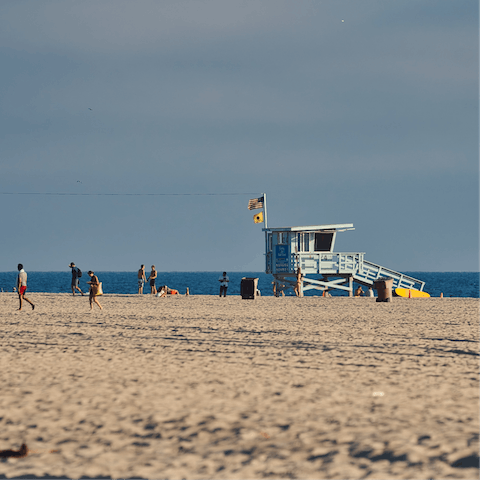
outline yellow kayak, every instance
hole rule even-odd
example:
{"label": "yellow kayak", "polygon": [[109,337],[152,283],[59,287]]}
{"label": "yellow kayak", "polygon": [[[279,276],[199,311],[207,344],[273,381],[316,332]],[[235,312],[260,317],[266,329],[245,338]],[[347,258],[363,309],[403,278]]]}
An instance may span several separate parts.
{"label": "yellow kayak", "polygon": [[412,289],[401,288],[397,288],[396,287],[395,292],[398,296],[408,298],[426,298],[431,297],[429,296],[431,295],[426,292],[421,291]]}

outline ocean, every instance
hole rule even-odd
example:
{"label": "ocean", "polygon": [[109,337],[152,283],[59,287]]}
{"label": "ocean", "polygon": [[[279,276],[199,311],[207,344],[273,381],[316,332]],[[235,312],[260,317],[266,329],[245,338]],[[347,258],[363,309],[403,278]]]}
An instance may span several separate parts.
{"label": "ocean", "polygon": [[[439,297],[442,292],[445,297],[468,297],[479,298],[479,273],[475,272],[403,272],[426,283],[424,290],[434,297]],[[218,279],[222,272],[159,272],[156,285],[167,285],[183,294],[188,286],[191,295],[216,295],[220,292]],[[71,292],[71,270],[59,272],[28,272],[28,292],[65,293]],[[133,272],[95,272],[99,279],[103,284],[104,293],[117,294],[136,294],[138,290],[137,283],[137,271]],[[241,279],[245,277],[259,277],[258,287],[263,296],[273,296],[272,283],[273,277],[262,272],[227,272],[230,279],[228,295],[239,295]],[[0,291],[6,291],[11,292],[16,282],[17,272],[0,272]],[[84,291],[88,291],[88,276],[85,271],[80,281],[80,288]],[[320,291],[312,290],[305,292],[305,296],[321,295]],[[332,291],[332,296],[346,296],[347,292],[337,291]],[[150,287],[145,284],[144,291],[145,295],[150,292]],[[291,289],[285,294],[294,295]]]}

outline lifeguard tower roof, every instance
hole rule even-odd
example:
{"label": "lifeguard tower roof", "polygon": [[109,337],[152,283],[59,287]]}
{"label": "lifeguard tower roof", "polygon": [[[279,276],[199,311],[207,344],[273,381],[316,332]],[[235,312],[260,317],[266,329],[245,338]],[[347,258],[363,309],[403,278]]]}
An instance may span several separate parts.
{"label": "lifeguard tower roof", "polygon": [[264,228],[263,231],[270,231],[275,232],[280,231],[284,232],[288,231],[292,232],[313,231],[339,231],[354,230],[353,223],[347,224],[333,224],[325,225],[303,226],[284,227],[272,228]]}

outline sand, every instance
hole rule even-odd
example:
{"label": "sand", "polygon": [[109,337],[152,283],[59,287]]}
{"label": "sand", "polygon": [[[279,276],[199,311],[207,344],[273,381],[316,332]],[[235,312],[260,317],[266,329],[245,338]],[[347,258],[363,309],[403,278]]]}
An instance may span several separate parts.
{"label": "sand", "polygon": [[0,449],[17,448],[25,441],[31,451],[27,457],[0,461],[0,479],[26,475],[69,478],[92,477],[168,479],[293,478],[381,479],[478,478],[479,436],[479,299],[393,299],[393,303],[377,303],[371,298],[267,297],[252,300],[230,297],[201,296],[158,298],[150,296],[106,295],[100,298],[105,310],[90,310],[87,297],[32,293],[27,296],[37,304],[34,312],[28,304],[19,312],[15,294],[0,293],[1,348]]}

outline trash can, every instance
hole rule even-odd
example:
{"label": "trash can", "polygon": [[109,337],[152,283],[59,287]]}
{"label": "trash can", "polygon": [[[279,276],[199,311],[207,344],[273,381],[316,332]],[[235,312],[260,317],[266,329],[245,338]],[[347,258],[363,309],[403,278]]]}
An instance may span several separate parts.
{"label": "trash can", "polygon": [[379,278],[374,281],[374,287],[377,291],[378,296],[375,302],[391,302],[392,298],[392,294],[393,280],[392,278],[387,278]]}
{"label": "trash can", "polygon": [[253,299],[257,296],[257,292],[258,278],[250,277],[243,277],[241,281],[241,295],[242,299]]}

